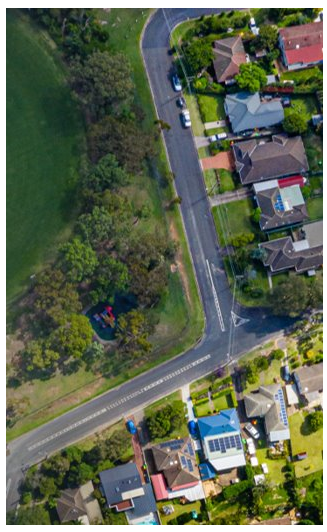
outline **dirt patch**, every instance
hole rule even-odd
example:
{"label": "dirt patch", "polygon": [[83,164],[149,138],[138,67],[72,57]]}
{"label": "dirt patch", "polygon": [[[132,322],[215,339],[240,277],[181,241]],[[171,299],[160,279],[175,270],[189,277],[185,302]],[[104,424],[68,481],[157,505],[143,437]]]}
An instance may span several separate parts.
{"label": "dirt patch", "polygon": [[[175,262],[177,267],[178,268],[182,283],[185,296],[186,296],[187,300],[190,305],[192,304],[191,296],[190,295],[189,282],[187,274],[184,265],[182,261],[182,254],[180,249],[178,249],[176,254],[176,258]],[[174,240],[178,242],[179,241],[179,237],[175,226],[173,222],[171,222],[170,225],[169,230],[170,228],[170,233],[173,239]]]}
{"label": "dirt patch", "polygon": [[201,159],[201,162],[203,170],[214,169],[225,169],[232,172],[235,167],[232,152],[228,151],[229,152],[221,152],[214,156],[206,158]]}
{"label": "dirt patch", "polygon": [[16,335],[7,335],[6,340],[7,345],[6,354],[6,360],[9,365],[18,353],[20,351],[24,348],[24,342],[20,339],[18,339]]}

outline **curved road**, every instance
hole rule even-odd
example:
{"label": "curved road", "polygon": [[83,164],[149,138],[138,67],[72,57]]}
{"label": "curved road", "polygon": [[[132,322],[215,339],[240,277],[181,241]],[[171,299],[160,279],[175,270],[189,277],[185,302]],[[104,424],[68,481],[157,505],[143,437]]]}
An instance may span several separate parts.
{"label": "curved road", "polygon": [[187,18],[222,11],[221,9],[160,9],[155,12],[144,32],[142,50],[152,92],[159,117],[170,124],[171,128],[165,135],[165,142],[172,170],[176,176],[175,180],[177,192],[182,198],[181,211],[206,318],[205,333],[200,343],[181,355],[167,362],[107,393],[10,442],[7,455],[7,508],[11,509],[18,504],[18,486],[26,468],[40,461],[50,454],[114,422],[126,414],[169,393],[215,369],[217,365],[227,362],[266,340],[270,336],[277,333],[289,325],[288,321],[265,315],[262,309],[243,309],[236,305],[228,286],[218,245],[215,229],[205,191],[203,179],[191,131],[182,129],[176,104],[176,94],[172,89],[170,81],[172,58],[168,53],[170,31],[177,24]]}

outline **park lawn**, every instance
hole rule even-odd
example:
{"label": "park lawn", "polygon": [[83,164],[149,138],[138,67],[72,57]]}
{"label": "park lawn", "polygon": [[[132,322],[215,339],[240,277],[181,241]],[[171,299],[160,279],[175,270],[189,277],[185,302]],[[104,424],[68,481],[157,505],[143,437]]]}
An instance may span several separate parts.
{"label": "park lawn", "polygon": [[[159,511],[160,518],[162,525],[167,525],[168,522],[173,519],[184,513],[189,513],[194,509],[199,515],[201,511],[201,501],[195,501],[191,503],[183,504],[177,503],[170,500],[168,501],[160,501],[156,504]],[[173,513],[167,516],[161,511],[162,507],[169,505],[173,505],[174,509]],[[196,525],[199,523],[195,520],[192,520],[187,523],[187,525]]]}
{"label": "park lawn", "polygon": [[228,170],[224,169],[218,169],[220,183],[219,188],[219,193],[223,193],[235,190],[236,188],[235,182],[233,178],[233,173]]}
{"label": "park lawn", "polygon": [[70,234],[71,224],[78,207],[74,198],[77,182],[80,157],[85,148],[84,124],[81,115],[65,81],[63,68],[55,52],[50,49],[48,42],[40,31],[30,24],[28,17],[22,16],[16,9],[7,9],[7,197],[7,301],[9,305],[20,295],[28,285],[30,275],[39,272],[45,262],[53,258],[58,244]]}
{"label": "park lawn", "polygon": [[307,207],[308,214],[310,218],[311,221],[316,220],[321,220],[323,217],[323,197],[317,197],[315,198],[309,198],[306,203]]}
{"label": "park lawn", "polygon": [[229,243],[232,238],[242,233],[246,233],[251,232],[257,235],[260,233],[258,226],[253,224],[250,217],[254,207],[253,202],[250,198],[244,199],[213,207],[212,212],[217,232],[220,245],[225,246]]}
{"label": "park lawn", "polygon": [[275,485],[282,485],[285,481],[285,475],[283,469],[287,463],[285,459],[276,460],[272,460],[267,457],[267,448],[260,448],[262,449],[257,449],[256,454],[259,464],[266,463],[268,468],[268,481],[271,481]]}
{"label": "park lawn", "polygon": [[[204,325],[203,309],[201,305],[179,209],[176,206],[168,211],[163,208],[174,196],[173,186],[161,187],[160,182],[161,175],[169,170],[163,145],[162,143],[160,152],[153,164],[144,168],[144,175],[139,180],[133,192],[133,198],[141,193],[143,201],[148,201],[151,208],[151,215],[146,224],[141,221],[139,230],[146,232],[148,227],[157,227],[164,232],[170,232],[173,238],[179,242],[178,259],[183,266],[178,273],[170,276],[168,295],[162,301],[158,308],[153,311],[160,320],[152,339],[156,342],[152,355],[144,365],[125,370],[111,378],[106,378],[81,371],[77,386],[75,377],[59,375],[49,382],[35,381],[14,392],[29,397],[29,386],[33,387],[33,394],[39,397],[38,409],[31,405],[27,409],[25,417],[16,423],[14,427],[8,430],[8,440],[16,437],[52,419],[91,398],[104,392],[184,351],[201,338]],[[120,51],[126,53],[132,65],[136,91],[135,95],[137,103],[142,107],[145,113],[145,118],[142,125],[146,129],[152,128],[155,117],[155,112],[139,46],[139,40],[143,26],[151,10],[131,9],[116,9],[106,12],[100,9],[98,18],[107,20],[110,31],[109,49],[113,51]]]}
{"label": "park lawn", "polygon": [[192,130],[195,136],[205,136],[205,130],[203,122],[200,113],[198,103],[196,97],[192,94],[188,94],[185,90],[184,95],[187,107],[190,112],[192,126]]}
{"label": "park lawn", "polygon": [[210,197],[211,196],[218,194],[220,189],[219,184],[218,186],[217,175],[215,169],[210,169],[206,170],[203,170],[204,179],[207,193]]}
{"label": "park lawn", "polygon": [[293,457],[300,452],[306,452],[308,456],[305,460],[294,463],[296,476],[300,477],[319,471],[323,468],[323,460],[322,456],[323,448],[323,428],[312,434],[308,434],[306,428],[304,411],[302,410],[288,417],[290,429],[292,453]]}
{"label": "park lawn", "polygon": [[197,97],[200,114],[203,122],[211,122],[221,120],[225,120],[226,115],[224,107],[224,97],[220,95],[206,95],[198,94]]}
{"label": "park lawn", "polygon": [[310,170],[312,172],[322,172],[323,168],[323,141],[321,136],[316,134],[310,131],[303,137],[303,141],[308,161]]}

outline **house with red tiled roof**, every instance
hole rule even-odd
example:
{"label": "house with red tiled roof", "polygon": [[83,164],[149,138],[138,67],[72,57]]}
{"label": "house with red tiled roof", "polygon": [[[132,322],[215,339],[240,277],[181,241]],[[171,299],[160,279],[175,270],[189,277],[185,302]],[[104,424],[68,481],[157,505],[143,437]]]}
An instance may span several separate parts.
{"label": "house with red tiled roof", "polygon": [[237,36],[214,41],[214,46],[213,50],[214,56],[213,65],[215,72],[217,82],[229,84],[234,82],[234,78],[239,72],[239,65],[246,62],[246,56],[241,37]]}
{"label": "house with red tiled roof", "polygon": [[283,63],[289,71],[308,67],[320,64],[323,62],[323,22],[315,22],[298,26],[293,26],[279,29],[279,45],[281,50]]}

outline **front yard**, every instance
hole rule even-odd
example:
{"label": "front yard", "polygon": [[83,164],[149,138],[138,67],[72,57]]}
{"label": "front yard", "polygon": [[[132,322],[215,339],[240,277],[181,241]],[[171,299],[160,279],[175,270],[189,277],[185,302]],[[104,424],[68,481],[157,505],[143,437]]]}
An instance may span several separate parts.
{"label": "front yard", "polygon": [[220,245],[225,246],[229,243],[231,238],[241,234],[250,232],[258,236],[260,235],[259,226],[252,223],[251,216],[254,206],[251,198],[244,199],[213,207],[212,211]]}
{"label": "front yard", "polygon": [[302,461],[295,462],[295,472],[297,477],[301,477],[323,469],[323,428],[312,434],[308,434],[307,427],[305,421],[305,414],[303,410],[289,417],[289,423],[290,427],[292,454],[294,458],[298,453],[307,452],[307,458]]}
{"label": "front yard", "polygon": [[197,96],[198,104],[202,120],[204,123],[225,120],[226,116],[224,106],[224,96],[220,95],[206,95],[198,94]]}

